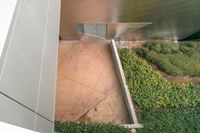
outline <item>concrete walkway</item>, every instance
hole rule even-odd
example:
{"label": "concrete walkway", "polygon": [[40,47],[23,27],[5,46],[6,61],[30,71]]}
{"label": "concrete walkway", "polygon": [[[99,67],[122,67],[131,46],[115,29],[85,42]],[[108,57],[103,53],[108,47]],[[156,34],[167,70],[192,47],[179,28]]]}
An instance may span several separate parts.
{"label": "concrete walkway", "polygon": [[128,115],[124,101],[122,95],[114,64],[109,46],[105,40],[91,37],[85,37],[80,41],[61,41],[59,48],[58,74],[57,85],[56,110],[56,120],[65,121],[85,120],[99,122],[129,123]]}

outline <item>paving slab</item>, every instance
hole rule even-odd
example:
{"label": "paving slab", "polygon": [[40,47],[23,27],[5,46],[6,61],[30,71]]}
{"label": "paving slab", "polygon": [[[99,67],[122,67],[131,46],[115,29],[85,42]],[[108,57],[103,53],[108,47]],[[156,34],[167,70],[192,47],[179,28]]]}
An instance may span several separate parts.
{"label": "paving slab", "polygon": [[101,103],[97,105],[84,115],[79,119],[82,120],[93,122],[111,122],[117,124],[126,124],[130,123],[128,114],[126,110],[124,108],[125,104],[124,103],[123,98],[121,94],[122,93],[120,89],[116,91],[115,91],[101,102]]}
{"label": "paving slab", "polygon": [[[108,44],[106,40],[87,36],[84,36],[82,40],[78,41],[61,41],[59,47],[58,72],[57,78],[56,111],[56,120],[63,121],[70,121],[83,120],[85,116],[90,117],[90,121],[102,122],[127,123],[128,120],[126,107],[120,90],[120,86],[111,52]],[[100,111],[94,111],[99,107]]]}

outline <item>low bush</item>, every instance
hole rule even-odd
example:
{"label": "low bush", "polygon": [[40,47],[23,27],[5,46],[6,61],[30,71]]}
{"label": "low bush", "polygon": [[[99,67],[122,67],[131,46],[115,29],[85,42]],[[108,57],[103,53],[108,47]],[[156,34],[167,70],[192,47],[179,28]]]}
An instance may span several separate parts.
{"label": "low bush", "polygon": [[167,41],[158,40],[156,41],[149,41],[144,44],[144,47],[152,51],[155,51],[157,53],[169,54],[173,53],[177,53],[179,50],[179,44],[173,42]]}
{"label": "low bush", "polygon": [[200,43],[198,42],[186,42],[176,43],[168,41],[149,41],[144,44],[143,48],[139,49],[137,52],[139,55],[143,57],[150,62],[153,63],[158,66],[159,69],[168,74],[175,76],[182,76],[186,75],[193,76],[200,76]]}
{"label": "low bush", "polygon": [[159,110],[145,111],[139,114],[138,117],[140,122],[144,124],[144,128],[138,129],[137,133],[200,133],[200,107],[194,107],[196,108],[180,109],[171,109]]}
{"label": "low bush", "polygon": [[[157,65],[160,69],[161,70],[167,73],[171,73],[170,74],[175,76],[178,75],[183,75],[183,73],[182,69],[181,69],[175,65],[174,65],[168,61],[170,60],[171,62],[171,58],[169,58],[163,54],[160,54],[160,56],[157,56],[157,53],[153,51],[149,51],[147,55],[146,54],[146,59],[149,60],[151,60],[151,62]],[[173,57],[172,59],[174,59]]]}
{"label": "low bush", "polygon": [[128,49],[122,49],[120,50],[119,51],[121,60],[129,89],[132,97],[134,101],[138,104],[140,108],[145,109],[160,108],[173,107],[177,108],[184,107],[193,107],[197,106],[200,102],[200,85],[190,84],[179,84],[171,83],[166,80],[161,76],[160,76],[158,72],[154,71],[151,67],[145,60],[138,57],[136,53],[132,50]]}
{"label": "low bush", "polygon": [[100,124],[94,123],[78,122],[62,122],[56,121],[55,124],[55,131],[58,133],[131,133],[131,130],[117,125],[109,124]]}

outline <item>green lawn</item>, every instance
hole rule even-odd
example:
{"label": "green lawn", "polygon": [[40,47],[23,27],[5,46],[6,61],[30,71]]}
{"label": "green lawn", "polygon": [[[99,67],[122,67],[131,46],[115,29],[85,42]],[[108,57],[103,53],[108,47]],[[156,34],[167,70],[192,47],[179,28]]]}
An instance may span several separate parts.
{"label": "green lawn", "polygon": [[137,51],[138,54],[150,62],[158,66],[158,68],[168,74],[175,76],[183,76],[187,75],[192,76],[200,76],[200,42],[184,42],[176,43],[169,41],[147,41],[142,48]]}

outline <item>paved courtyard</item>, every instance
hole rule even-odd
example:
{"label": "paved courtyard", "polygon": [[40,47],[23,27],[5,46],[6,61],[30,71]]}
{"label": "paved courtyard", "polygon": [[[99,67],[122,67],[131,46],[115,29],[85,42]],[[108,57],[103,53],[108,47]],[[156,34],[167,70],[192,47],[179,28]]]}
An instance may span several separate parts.
{"label": "paved courtyard", "polygon": [[61,41],[59,48],[58,73],[57,84],[56,109],[56,120],[65,121],[71,121],[82,120],[100,122],[128,123],[129,123],[128,116],[125,104],[123,99],[121,90],[119,82],[117,76],[112,55],[106,40],[89,37],[85,37],[80,41]]}

